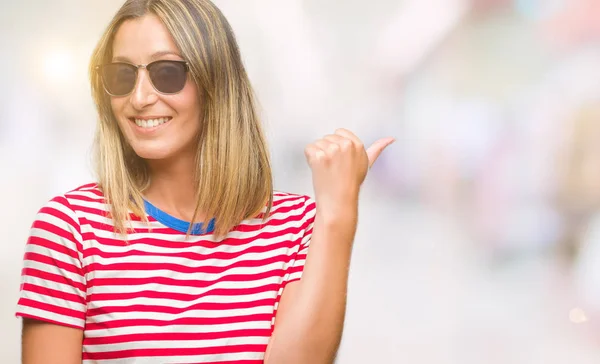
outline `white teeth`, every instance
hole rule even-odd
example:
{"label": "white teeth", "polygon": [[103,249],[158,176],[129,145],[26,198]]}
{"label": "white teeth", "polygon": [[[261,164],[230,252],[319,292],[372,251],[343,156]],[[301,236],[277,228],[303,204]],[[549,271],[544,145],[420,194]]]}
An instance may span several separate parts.
{"label": "white teeth", "polygon": [[170,120],[170,118],[159,118],[157,119],[151,119],[147,120],[139,119],[135,119],[135,123],[140,127],[146,128],[150,128],[155,127],[161,125]]}

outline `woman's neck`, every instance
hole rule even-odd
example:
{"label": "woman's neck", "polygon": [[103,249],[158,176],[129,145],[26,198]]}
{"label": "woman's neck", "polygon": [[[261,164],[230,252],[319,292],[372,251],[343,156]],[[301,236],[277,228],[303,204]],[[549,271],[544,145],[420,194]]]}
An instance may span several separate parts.
{"label": "woman's neck", "polygon": [[[186,221],[190,221],[193,215],[196,204],[197,184],[195,178],[196,165],[194,155],[189,155],[185,157],[179,156],[175,158],[167,160],[157,160],[147,161],[150,171],[151,180],[149,188],[144,192],[144,196],[147,200],[160,209],[173,216]],[[201,219],[205,216],[197,216],[195,220]]]}

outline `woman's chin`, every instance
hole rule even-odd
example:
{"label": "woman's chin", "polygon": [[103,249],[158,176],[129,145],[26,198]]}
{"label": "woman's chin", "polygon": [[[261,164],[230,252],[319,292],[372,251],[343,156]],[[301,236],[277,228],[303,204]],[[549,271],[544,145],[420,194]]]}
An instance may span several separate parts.
{"label": "woman's chin", "polygon": [[187,159],[188,155],[190,156],[195,155],[196,147],[193,141],[191,143],[181,138],[168,138],[170,139],[158,140],[149,140],[143,141],[137,140],[130,144],[135,153],[142,159],[150,161],[166,160]]}
{"label": "woman's chin", "polygon": [[141,158],[145,160],[163,160],[171,158],[175,155],[166,148],[162,148],[150,147],[152,148],[144,147],[134,148],[135,153]]}

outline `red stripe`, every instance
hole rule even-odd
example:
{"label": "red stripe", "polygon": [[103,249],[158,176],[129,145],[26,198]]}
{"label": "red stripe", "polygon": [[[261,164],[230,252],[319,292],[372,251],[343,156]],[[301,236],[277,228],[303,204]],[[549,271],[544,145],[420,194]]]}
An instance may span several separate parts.
{"label": "red stripe", "polygon": [[[63,238],[72,242],[76,245],[79,244],[75,238],[72,233],[65,230],[55,225],[45,221],[40,220],[36,220],[32,225],[32,229],[35,228],[49,232],[57,235]],[[33,235],[28,239],[33,239],[37,238],[37,236]]]}
{"label": "red stripe", "polygon": [[85,320],[85,312],[71,309],[42,302],[37,301],[23,297],[21,297],[18,302],[19,305],[27,307],[34,308],[39,310],[70,317],[81,320]]}
{"label": "red stripe", "polygon": [[306,199],[306,196],[301,195],[291,194],[286,193],[284,194],[274,194],[274,197],[272,206],[275,207],[287,202],[302,199]]}
{"label": "red stripe", "polygon": [[297,254],[296,259],[296,261],[301,260],[305,260],[307,257],[307,253],[304,252],[304,253]]}
{"label": "red stripe", "polygon": [[23,283],[21,286],[21,290],[45,296],[54,298],[59,300],[75,302],[84,305],[86,304],[84,297],[73,293],[65,292],[52,289],[47,287],[39,286],[34,284],[28,283]]}
{"label": "red stripe", "polygon": [[87,316],[89,317],[111,313],[144,312],[153,313],[176,314],[180,314],[192,310],[203,310],[220,311],[253,308],[267,306],[272,306],[276,303],[274,298],[268,298],[270,299],[265,299],[246,302],[238,302],[220,303],[204,302],[180,308],[155,305],[150,305],[142,304],[123,306],[104,306],[101,308],[87,310]]}
{"label": "red stripe", "polygon": [[156,357],[179,356],[210,355],[216,355],[226,353],[265,353],[267,345],[232,345],[230,346],[224,346],[201,348],[177,348],[155,349],[137,349],[107,352],[90,353],[86,352],[83,353],[83,360],[108,360],[129,358],[138,357]]}
{"label": "red stripe", "polygon": [[[100,216],[98,217],[106,218],[110,220],[110,211],[106,208],[94,208],[75,204],[74,206],[77,211],[85,213],[91,215]],[[130,212],[129,217],[132,221],[143,221],[140,217]],[[110,226],[112,230],[112,225],[102,224],[102,226]]]}
{"label": "red stripe", "polygon": [[28,241],[28,245],[34,245],[42,247],[60,253],[64,254],[75,260],[79,260],[79,256],[78,252],[74,250],[67,247],[66,245],[57,243],[57,242],[49,240],[48,239],[36,236],[31,236]]}
{"label": "red stripe", "polygon": [[107,330],[124,327],[149,326],[158,326],[158,327],[179,325],[192,326],[220,325],[231,324],[237,324],[251,322],[269,321],[273,318],[271,314],[254,314],[252,315],[247,315],[228,317],[215,317],[211,318],[193,317],[188,317],[171,320],[145,319],[129,319],[115,320],[100,322],[91,322],[86,324],[86,330]]}
{"label": "red stripe", "polygon": [[[63,212],[53,207],[49,206],[44,206],[46,207],[41,208],[39,212],[50,215],[68,224],[74,231],[79,231],[79,224],[69,216]],[[60,202],[55,199],[53,201],[64,206],[68,209],[70,209],[70,206],[68,206],[64,203]],[[69,234],[73,234],[69,232]],[[37,220],[40,221],[42,220]]]}
{"label": "red stripe", "polygon": [[97,345],[118,344],[130,342],[153,341],[197,341],[221,339],[228,338],[251,337],[271,337],[271,329],[246,329],[244,330],[234,330],[219,332],[193,333],[147,333],[107,336],[103,337],[88,337],[84,339],[83,345]]}
{"label": "red stripe", "polygon": [[77,191],[88,191],[92,192],[97,191],[95,192],[101,193],[98,183],[94,182],[77,187],[79,188],[77,188],[70,191],[69,192],[69,193]]}
{"label": "red stripe", "polygon": [[281,285],[277,284],[268,284],[262,286],[246,288],[221,288],[209,290],[200,294],[189,294],[170,292],[161,292],[146,290],[145,291],[121,293],[95,293],[87,295],[88,301],[92,301],[97,302],[109,300],[123,300],[140,298],[157,299],[168,299],[180,301],[190,301],[213,295],[216,296],[231,296],[250,295],[273,291],[277,291]]}
{"label": "red stripe", "polygon": [[[265,362],[262,360],[237,360],[235,361],[228,361],[208,362],[204,362],[192,363],[195,364],[262,364]],[[189,364],[187,363],[176,363],[179,364]]]}
{"label": "red stripe", "polygon": [[69,194],[69,199],[75,201],[89,202],[103,204],[107,203],[105,197],[100,194],[90,191],[80,191],[83,192],[89,192],[93,193],[96,197],[91,197],[79,194],[74,194],[76,193]]}
{"label": "red stripe", "polygon": [[64,276],[33,268],[23,268],[22,272],[22,276],[29,276],[39,278],[43,280],[53,281],[54,282],[64,284],[68,286],[71,286],[78,289],[83,292],[85,292],[86,288],[84,284],[80,282],[74,281],[71,279]]}
{"label": "red stripe", "polygon": [[304,271],[303,270],[303,266],[293,266],[289,268],[286,273],[289,273],[291,275],[296,273]]}
{"label": "red stripe", "polygon": [[238,360],[234,361],[219,361],[215,362],[211,361],[212,362],[208,362],[202,361],[204,362],[190,363],[175,363],[178,364],[262,364],[265,362],[262,360]]}
{"label": "red stripe", "polygon": [[40,254],[32,251],[29,251],[24,254],[24,260],[28,260],[37,262],[47,264],[53,268],[57,268],[61,270],[73,273],[78,275],[82,275],[81,269],[71,263],[67,263],[57,259],[51,256],[45,255]]}

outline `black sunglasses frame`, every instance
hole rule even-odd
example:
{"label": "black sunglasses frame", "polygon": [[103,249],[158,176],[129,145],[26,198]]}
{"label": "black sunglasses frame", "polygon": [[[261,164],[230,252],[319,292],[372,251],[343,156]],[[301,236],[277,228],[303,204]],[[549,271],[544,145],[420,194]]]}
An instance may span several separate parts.
{"label": "black sunglasses frame", "polygon": [[[108,95],[115,97],[124,97],[130,95],[135,89],[136,84],[140,69],[145,69],[149,70],[153,64],[166,62],[173,63],[179,63],[184,65],[184,71],[187,78],[187,74],[190,70],[190,67],[188,61],[178,60],[158,60],[147,64],[137,65],[126,62],[114,62],[103,65],[99,65],[94,68],[98,73],[101,79],[104,90]],[[125,65],[130,66],[135,69],[135,81],[132,88],[128,93],[124,94],[114,94],[109,91],[105,83],[104,75],[102,71],[104,67],[116,64],[121,64]],[[165,95],[173,95],[178,93],[182,91],[183,89],[173,92],[169,93],[161,91],[155,86],[154,82],[151,76],[149,76],[150,82],[155,90],[159,93]]]}

